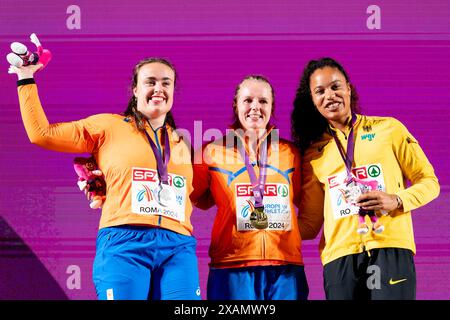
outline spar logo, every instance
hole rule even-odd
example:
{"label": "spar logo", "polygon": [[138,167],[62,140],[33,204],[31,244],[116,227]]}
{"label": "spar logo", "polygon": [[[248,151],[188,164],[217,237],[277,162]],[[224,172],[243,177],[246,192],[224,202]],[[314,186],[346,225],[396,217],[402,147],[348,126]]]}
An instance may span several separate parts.
{"label": "spar logo", "polygon": [[379,176],[381,174],[381,170],[379,166],[375,165],[372,165],[368,167],[368,173],[371,177],[375,178]]}
{"label": "spar logo", "polygon": [[366,167],[361,167],[357,168],[354,168],[352,171],[353,176],[354,176],[359,179],[367,179],[368,177],[367,171]]}
{"label": "spar logo", "polygon": [[[360,167],[356,168],[353,168],[352,171],[352,175],[358,179],[363,180],[363,179],[367,179],[369,176],[366,167]],[[328,177],[328,181],[329,187],[330,189],[335,187],[343,183],[342,179],[339,179],[339,176],[337,175],[333,176]]]}
{"label": "spar logo", "polygon": [[328,177],[328,181],[329,187],[330,189],[335,187],[339,185],[339,181],[338,178],[337,180],[338,176],[330,176],[332,177]]}
{"label": "spar logo", "polygon": [[[135,181],[143,182],[158,183],[159,179],[158,178],[158,174],[156,170],[144,169],[139,169],[133,168],[132,175],[132,180]],[[169,174],[168,177],[168,184],[172,186],[172,178]]]}
{"label": "spar logo", "polygon": [[281,196],[282,197],[287,197],[288,195],[288,187],[285,185],[280,185],[278,188],[278,192]]}
{"label": "spar logo", "polygon": [[[253,196],[253,192],[252,187],[250,184],[242,184],[236,186],[236,193],[238,197],[249,197]],[[264,190],[264,196],[277,196],[278,194],[277,185],[275,184],[266,184]]]}

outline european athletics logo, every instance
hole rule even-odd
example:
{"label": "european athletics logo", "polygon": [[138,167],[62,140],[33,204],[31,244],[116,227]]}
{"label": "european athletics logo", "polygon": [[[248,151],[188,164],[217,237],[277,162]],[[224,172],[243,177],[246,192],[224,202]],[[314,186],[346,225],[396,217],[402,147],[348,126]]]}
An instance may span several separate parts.
{"label": "european athletics logo", "polygon": [[179,176],[175,176],[173,180],[173,185],[178,188],[183,188],[185,185],[185,183],[183,178]]}
{"label": "european athletics logo", "polygon": [[149,202],[153,200],[153,198],[151,190],[145,185],[143,185],[144,190],[139,191],[137,195],[137,199],[139,203],[140,202],[144,200],[145,197],[147,200],[147,202]]}
{"label": "european athletics logo", "polygon": [[241,215],[243,218],[247,218],[249,214],[250,209],[250,205],[246,205],[246,207],[245,205],[241,211]]}

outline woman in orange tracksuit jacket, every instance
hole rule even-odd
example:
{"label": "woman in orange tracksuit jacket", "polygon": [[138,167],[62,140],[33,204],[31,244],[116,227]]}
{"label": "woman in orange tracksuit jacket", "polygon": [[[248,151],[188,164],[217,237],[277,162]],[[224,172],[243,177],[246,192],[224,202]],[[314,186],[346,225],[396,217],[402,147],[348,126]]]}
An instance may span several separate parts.
{"label": "woman in orange tracksuit jacket", "polygon": [[[192,168],[190,156],[190,149],[174,131],[174,124],[171,112],[176,76],[175,68],[166,59],[150,58],[139,62],[134,69],[132,87],[133,93],[125,114],[99,114],[75,122],[49,124],[39,99],[37,88],[33,76],[40,66],[30,66],[10,69],[19,76],[18,89],[22,117],[30,141],[42,147],[56,151],[93,154],[104,174],[107,185],[107,198],[104,204],[100,221],[93,272],[98,299],[154,300],[199,300],[200,296],[195,239],[192,235],[192,225],[190,221],[192,207],[188,197],[192,189]],[[161,197],[162,191],[169,193],[170,197]]]}
{"label": "woman in orange tracksuit jacket", "polygon": [[[194,190],[191,196],[192,203],[203,210],[215,205],[217,209],[212,232],[209,254],[211,258],[207,292],[208,299],[215,300],[273,300],[280,299],[293,300],[306,299],[308,295],[308,287],[304,270],[301,249],[301,241],[296,212],[294,206],[298,206],[300,197],[300,154],[293,144],[278,137],[278,131],[269,123],[274,107],[274,99],[273,88],[267,79],[261,76],[249,76],[242,80],[236,89],[233,106],[235,122],[230,131],[224,137],[208,144],[196,153],[194,160]],[[258,207],[258,199],[252,190],[261,190],[263,195],[263,214],[257,219],[250,214]],[[311,220],[300,216],[300,223],[309,224]],[[266,170],[265,179],[261,179],[261,171]],[[251,169],[255,171],[253,181]],[[244,164],[247,156],[249,165]]]}

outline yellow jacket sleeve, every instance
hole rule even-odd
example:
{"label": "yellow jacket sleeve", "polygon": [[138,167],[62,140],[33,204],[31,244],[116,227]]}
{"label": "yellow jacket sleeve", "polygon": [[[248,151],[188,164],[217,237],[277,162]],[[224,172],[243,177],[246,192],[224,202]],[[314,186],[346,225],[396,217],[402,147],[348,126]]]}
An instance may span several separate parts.
{"label": "yellow jacket sleeve", "polygon": [[403,211],[406,212],[410,211],[426,204],[437,197],[440,191],[440,187],[432,166],[415,138],[409,132],[403,124],[397,120],[393,119],[393,126],[392,135],[394,152],[397,158],[404,177],[411,182],[411,186],[397,193],[403,203]]}

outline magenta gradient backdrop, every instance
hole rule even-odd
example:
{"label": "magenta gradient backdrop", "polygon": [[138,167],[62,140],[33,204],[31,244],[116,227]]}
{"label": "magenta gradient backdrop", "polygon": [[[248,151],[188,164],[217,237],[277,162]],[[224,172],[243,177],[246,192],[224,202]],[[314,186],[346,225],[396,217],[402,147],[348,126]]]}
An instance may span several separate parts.
{"label": "magenta gradient backdrop", "polygon": [[[283,137],[290,138],[289,121],[293,98],[303,68],[308,60],[329,55],[344,65],[360,95],[363,114],[393,116],[402,121],[416,137],[434,166],[441,185],[441,195],[433,203],[413,212],[417,252],[415,260],[418,278],[417,299],[450,299],[450,255],[450,168],[448,140],[450,132],[450,5],[448,1],[428,1],[424,4],[408,4],[403,1],[341,1],[330,4],[325,1],[273,1],[231,1],[221,4],[210,1],[172,1],[142,1],[76,1],[20,1],[20,10],[16,1],[0,1],[0,64],[1,110],[0,141],[1,167],[0,238],[0,298],[96,299],[91,270],[95,251],[95,240],[100,212],[91,210],[76,186],[76,177],[72,167],[73,154],[51,152],[30,144],[21,121],[16,92],[16,76],[6,74],[8,65],[4,57],[9,51],[10,42],[19,41],[29,44],[28,35],[36,31],[44,46],[52,50],[54,57],[49,66],[36,76],[41,98],[50,122],[72,121],[97,113],[123,111],[130,95],[129,87],[132,68],[137,61],[148,56],[166,57],[175,64],[180,77],[173,111],[178,126],[192,131],[194,121],[202,121],[202,127],[224,129],[231,119],[231,105],[235,87],[242,77],[251,73],[263,74],[271,80],[276,92],[276,122]],[[210,231],[215,212],[194,210],[193,221],[197,238],[202,290],[205,298]],[[303,247],[311,299],[323,299],[322,272],[316,241],[304,242]],[[77,4],[81,10],[81,30],[69,30],[66,26],[67,6]],[[366,7],[376,3],[381,9],[381,30],[368,30]],[[70,289],[67,284],[69,266],[78,266],[81,271],[81,289]],[[39,261],[63,293],[40,281],[36,265]]]}

